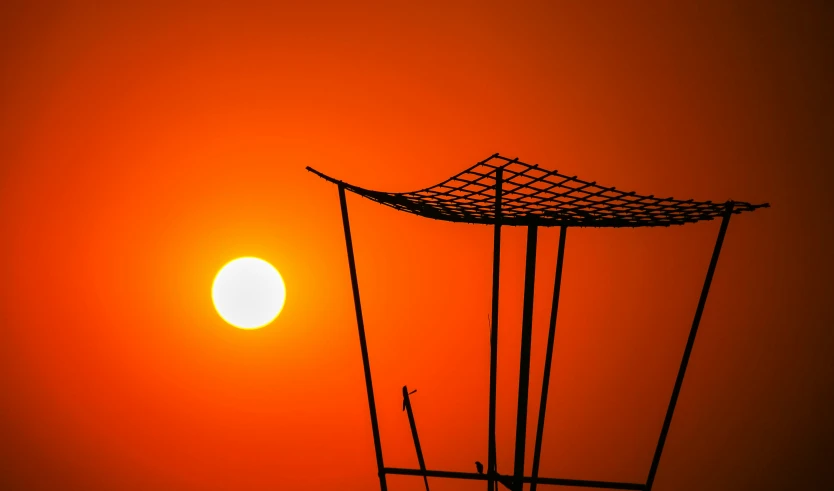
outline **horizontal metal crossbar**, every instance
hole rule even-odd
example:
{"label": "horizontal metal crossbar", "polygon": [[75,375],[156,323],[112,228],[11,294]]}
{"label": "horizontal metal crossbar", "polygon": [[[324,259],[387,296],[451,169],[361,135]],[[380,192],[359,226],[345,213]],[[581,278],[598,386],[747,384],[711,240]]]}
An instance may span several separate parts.
{"label": "horizontal metal crossbar", "polygon": [[[582,487],[602,489],[613,489],[643,491],[647,486],[643,484],[616,482],[541,477],[537,477],[534,481],[538,484],[577,487]],[[452,471],[428,470],[424,472],[418,469],[397,468],[385,467],[383,471],[385,474],[418,476],[470,480],[477,480],[486,481],[488,478],[487,474]],[[530,476],[524,476],[521,480],[525,483],[532,483],[535,479]],[[508,479],[512,479],[512,476],[504,476],[499,474],[499,476]]]}

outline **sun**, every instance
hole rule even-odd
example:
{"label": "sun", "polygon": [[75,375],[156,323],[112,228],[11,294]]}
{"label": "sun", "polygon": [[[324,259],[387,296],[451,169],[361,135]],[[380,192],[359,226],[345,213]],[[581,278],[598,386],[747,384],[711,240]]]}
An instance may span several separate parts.
{"label": "sun", "polygon": [[222,267],[215,277],[212,288],[212,297],[215,308],[220,316],[229,324],[242,329],[256,329],[271,323],[281,311],[285,303],[286,293],[284,281],[277,269],[266,261],[253,257],[243,257],[232,260]]}

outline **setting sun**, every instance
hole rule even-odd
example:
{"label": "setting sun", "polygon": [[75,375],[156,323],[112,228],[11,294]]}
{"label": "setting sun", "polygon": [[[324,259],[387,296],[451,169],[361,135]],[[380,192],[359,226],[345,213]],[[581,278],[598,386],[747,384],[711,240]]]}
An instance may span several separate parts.
{"label": "setting sun", "polygon": [[[0,1],[0,491],[119,491],[426,490],[487,491],[490,480],[504,491],[620,488],[647,491],[834,490],[834,232],[834,71],[834,0],[423,2]],[[741,203],[773,206],[750,213]]]}
{"label": "setting sun", "polygon": [[218,314],[229,324],[242,329],[256,329],[271,323],[278,315],[283,307],[286,295],[285,285],[280,273],[269,263],[256,257],[242,257],[227,263],[216,275],[212,289],[212,299]]}

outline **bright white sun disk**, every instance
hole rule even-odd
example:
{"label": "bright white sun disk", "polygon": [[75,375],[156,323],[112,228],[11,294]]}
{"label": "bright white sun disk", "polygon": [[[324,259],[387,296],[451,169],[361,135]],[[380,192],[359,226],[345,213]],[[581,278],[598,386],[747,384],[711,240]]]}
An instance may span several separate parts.
{"label": "bright white sun disk", "polygon": [[228,263],[217,273],[212,288],[212,299],[218,314],[231,325],[244,329],[256,329],[271,323],[278,315],[284,306],[286,295],[285,285],[280,273],[269,263],[256,257],[242,257]]}

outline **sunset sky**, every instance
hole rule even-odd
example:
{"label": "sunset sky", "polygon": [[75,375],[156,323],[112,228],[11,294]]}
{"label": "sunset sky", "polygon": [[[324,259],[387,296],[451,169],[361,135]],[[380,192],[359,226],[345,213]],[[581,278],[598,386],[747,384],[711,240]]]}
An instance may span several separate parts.
{"label": "sunset sky", "polygon": [[[655,491],[824,489],[834,485],[834,316],[833,311],[834,51],[834,10],[827,1],[711,2],[296,2],[2,2],[0,15],[0,490],[228,491],[379,489],[336,185],[308,173],[306,165],[371,190],[408,191],[431,186],[496,152],[620,189],[694,200],[770,202],[771,208],[733,216],[654,486]],[[645,482],[718,230],[718,220],[667,228],[569,229],[541,470],[546,477]],[[386,466],[418,467],[400,389],[408,384],[428,468],[475,472],[474,461],[487,462],[487,437],[492,228],[441,222],[408,214],[347,194]],[[514,227],[503,230],[497,444],[499,473],[512,469],[526,231]],[[222,265],[242,255],[263,258],[279,269],[286,284],[286,304],[278,319],[263,329],[241,330],[224,323],[212,305],[211,282]],[[530,469],[559,230],[539,231],[527,461]],[[484,490],[485,483],[433,479],[432,490]],[[391,491],[423,490],[422,478],[389,476]]]}

